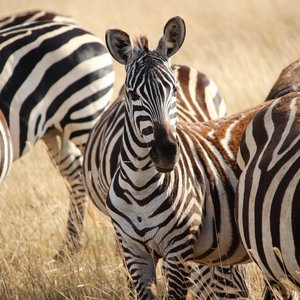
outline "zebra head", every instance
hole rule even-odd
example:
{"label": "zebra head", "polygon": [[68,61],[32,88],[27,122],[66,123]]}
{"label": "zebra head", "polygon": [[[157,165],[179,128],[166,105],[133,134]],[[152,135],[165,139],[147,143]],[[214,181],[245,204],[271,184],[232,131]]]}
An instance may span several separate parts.
{"label": "zebra head", "polygon": [[120,63],[125,65],[126,69],[125,89],[126,109],[128,116],[131,121],[135,136],[140,142],[145,143],[149,151],[150,157],[159,172],[168,172],[172,171],[176,163],[178,156],[178,146],[176,138],[176,104],[177,82],[176,78],[170,66],[169,58],[179,50],[185,38],[185,24],[182,18],[178,17],[173,17],[165,24],[163,35],[159,41],[157,48],[153,50],[148,49],[148,42],[147,38],[143,36],[139,38],[132,44],[128,34],[118,29],[111,29],[106,32],[106,40],[107,46],[112,56]]}

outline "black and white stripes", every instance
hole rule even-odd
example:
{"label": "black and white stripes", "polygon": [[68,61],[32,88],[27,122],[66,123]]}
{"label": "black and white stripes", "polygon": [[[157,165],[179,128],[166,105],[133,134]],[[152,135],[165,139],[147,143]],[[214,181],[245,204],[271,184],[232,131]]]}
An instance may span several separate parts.
{"label": "black and white stripes", "polygon": [[300,288],[300,225],[299,221],[300,213],[300,99],[299,93],[290,93],[285,96],[274,101],[271,105],[260,110],[248,126],[241,141],[238,158],[239,166],[243,170],[239,180],[237,197],[238,203],[238,209],[237,213],[239,228],[244,245],[250,255],[266,275],[268,280],[278,283],[283,290],[287,288],[296,290]]}
{"label": "black and white stripes", "polygon": [[[10,28],[0,32],[1,69],[1,96],[3,100],[0,104],[13,134],[13,142],[16,158],[26,152],[26,142],[34,143],[45,134],[48,129],[52,127],[65,132],[66,137],[78,145],[84,145],[92,123],[104,108],[109,99],[112,81],[112,66],[108,55],[99,40],[79,27],[71,25],[52,22],[42,22]],[[103,86],[102,89],[92,89],[98,86]],[[88,115],[84,112],[85,108],[89,111]],[[97,100],[106,96],[101,102]]]}
{"label": "black and white stripes", "polygon": [[214,266],[212,267],[195,265],[192,267],[196,269],[192,271],[191,278],[191,287],[192,295],[196,297],[196,299],[204,300],[233,299],[249,299],[250,296],[249,291],[249,280],[250,280],[247,268],[243,265],[234,265],[230,267],[226,267]]}
{"label": "black and white stripes", "polygon": [[[124,88],[122,88],[118,97],[102,115],[91,131],[85,150],[83,167],[85,184],[88,192],[95,205],[103,212],[107,214],[105,204],[108,191],[112,178],[117,168],[120,158],[120,152],[124,121],[125,111],[125,95]],[[172,65],[171,67],[178,82],[177,103],[177,120],[187,122],[201,122],[209,119],[220,118],[226,116],[226,106],[215,83],[204,74],[193,68],[182,65]]]}
{"label": "black and white stripes", "polygon": [[[79,247],[87,201],[85,190],[80,178],[83,157],[82,156],[89,132],[111,98],[114,75],[111,59],[101,40],[78,26],[63,22],[43,21],[23,24],[6,28],[0,31],[0,94],[1,100],[0,107],[4,114],[10,129],[15,160],[25,153],[40,139],[44,139],[54,160],[57,164],[62,174],[68,181],[72,190],[68,223],[67,236],[63,250],[73,250]],[[58,145],[56,135],[62,141]]]}

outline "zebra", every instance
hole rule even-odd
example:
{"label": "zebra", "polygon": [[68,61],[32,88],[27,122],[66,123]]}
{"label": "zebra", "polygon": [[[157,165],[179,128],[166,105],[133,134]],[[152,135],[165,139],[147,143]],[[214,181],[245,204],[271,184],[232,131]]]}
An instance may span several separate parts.
{"label": "zebra", "polygon": [[113,91],[114,75],[112,60],[101,40],[77,25],[48,20],[22,24],[4,29],[0,31],[0,94],[1,98],[0,105],[10,130],[13,149],[13,160],[18,159],[31,149],[31,145],[42,139],[47,145],[50,155],[69,184],[71,190],[70,195],[70,204],[66,237],[61,248],[55,258],[62,258],[67,252],[72,253],[80,248],[84,217],[88,198],[80,177],[83,158],[83,153],[89,132],[108,103],[111,99]]}
{"label": "zebra", "polygon": [[34,10],[30,11],[27,11],[18,13],[0,18],[0,30],[18,25],[40,21],[49,21],[51,20],[56,22],[60,22],[73,24],[77,24],[77,21],[71,17],[44,10]]}
{"label": "zebra", "polygon": [[283,69],[278,78],[271,89],[266,99],[266,101],[277,98],[281,97],[291,92],[300,92],[300,60],[296,60],[285,68]]}
{"label": "zebra", "polygon": [[[83,165],[83,176],[84,184],[89,195],[97,208],[105,214],[108,215],[106,208],[106,199],[111,181],[119,164],[125,112],[125,92],[123,86],[120,91],[118,96],[103,113],[94,126],[89,135],[84,154]],[[178,119],[184,122],[200,122],[224,117],[227,113],[225,101],[221,95],[215,82],[206,75],[193,68],[184,65],[174,64],[171,67],[177,80],[178,85],[177,102],[177,115]]]}
{"label": "zebra", "polygon": [[300,231],[299,220],[299,214],[300,208],[298,199],[299,195],[300,169],[300,93],[292,92],[280,98],[274,100],[270,106],[262,108],[248,125],[240,143],[237,161],[242,171],[238,182],[237,199],[237,220],[243,243],[249,254],[261,269],[270,283],[278,287],[284,294],[285,299],[300,299],[295,291],[300,291],[300,250],[299,235]]}
{"label": "zebra", "polygon": [[[265,101],[267,101],[281,97],[294,92],[299,92],[300,83],[299,78],[300,80],[300,60],[296,60],[283,69],[280,74],[276,81],[272,87]],[[279,290],[279,292],[283,294],[285,298],[299,299],[298,295],[292,290],[294,289],[287,286],[277,285],[276,281],[271,280],[271,282],[266,279],[266,287],[264,291],[264,299],[272,299],[272,290]]]}
{"label": "zebra", "polygon": [[12,150],[12,145],[11,138],[7,123],[4,116],[2,112],[0,110],[0,183],[2,183],[5,177],[6,177],[10,170],[12,163],[12,159],[13,155]]}
{"label": "zebra", "polygon": [[[300,60],[298,59],[290,64],[282,70],[278,78],[271,89],[265,101],[278,98],[293,92],[300,92]],[[299,298],[291,288],[279,286],[276,283],[272,281],[271,287],[276,290],[280,289],[278,290],[286,297],[294,297],[295,300]],[[272,295],[271,296],[272,288],[267,288],[264,292],[264,299],[271,299]],[[267,282],[267,287],[270,286],[270,282]]]}
{"label": "zebra", "polygon": [[[163,36],[160,40],[156,50],[148,50],[148,40],[143,36],[137,39],[133,47],[128,34],[120,30],[108,30],[106,34],[106,42],[111,55],[126,67],[125,94],[125,109],[120,162],[112,179],[105,205],[112,220],[123,251],[126,264],[135,286],[139,299],[154,299],[152,286],[156,283],[155,268],[158,258],[163,258],[168,281],[169,299],[185,298],[188,283],[189,261],[194,260],[203,264],[211,265],[247,263],[251,261],[240,240],[234,217],[234,202],[235,188],[240,171],[236,163],[236,154],[241,135],[245,127],[254,115],[258,108],[224,119],[196,124],[179,123],[176,127],[176,98],[177,88],[176,79],[169,64],[169,59],[182,45],[185,33],[184,21],[179,17],[174,17],[166,23]],[[110,122],[111,128],[120,123],[117,118],[122,114],[116,111],[116,122]],[[93,174],[84,173],[85,178]],[[93,151],[98,150],[96,142]],[[90,140],[96,138],[90,135]]]}
{"label": "zebra", "polygon": [[[105,203],[110,183],[119,163],[123,129],[125,108],[124,96],[124,87],[122,87],[118,97],[106,110],[101,116],[91,131],[86,146],[83,163],[83,179],[87,192],[94,203],[103,214],[108,214]],[[178,82],[177,105],[178,119],[187,122],[204,121],[226,116],[226,107],[225,102],[221,96],[215,83],[204,74],[191,67],[180,65],[172,65],[171,67]],[[191,283],[190,287],[193,293],[200,299],[235,299],[248,298],[249,294],[249,288],[247,284],[248,276],[246,269],[241,266],[221,267],[216,266],[212,267],[194,265],[191,276]]]}

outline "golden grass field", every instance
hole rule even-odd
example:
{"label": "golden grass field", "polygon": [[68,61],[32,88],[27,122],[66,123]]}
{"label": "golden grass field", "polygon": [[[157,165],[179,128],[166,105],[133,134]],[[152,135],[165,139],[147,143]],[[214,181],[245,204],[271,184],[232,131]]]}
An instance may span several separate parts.
{"label": "golden grass field", "polygon": [[[46,9],[70,15],[76,18],[82,26],[104,40],[105,29],[113,27],[122,29],[134,35],[145,33],[149,38],[151,46],[155,47],[166,21],[172,16],[180,15],[186,20],[187,34],[183,48],[172,58],[172,62],[190,65],[209,75],[218,85],[228,105],[228,112],[233,113],[262,102],[282,69],[290,63],[300,57],[300,35],[299,0],[253,0],[249,1],[233,0],[172,0],[168,1],[150,0],[112,0],[108,1],[92,0],[87,1],[71,0],[17,0],[7,1],[1,0],[0,11],[3,16],[31,9]],[[125,272],[115,242],[114,235],[108,219],[94,210],[95,218],[87,216],[85,231],[86,242],[82,251],[64,263],[49,263],[59,247],[63,238],[68,210],[68,193],[63,180],[48,158],[46,149],[42,143],[38,143],[31,152],[14,164],[11,172],[0,188],[0,299],[128,299],[125,278]],[[259,273],[253,273],[252,282],[252,299],[259,299],[262,286]],[[115,63],[116,77],[116,94],[124,79],[124,69]]]}

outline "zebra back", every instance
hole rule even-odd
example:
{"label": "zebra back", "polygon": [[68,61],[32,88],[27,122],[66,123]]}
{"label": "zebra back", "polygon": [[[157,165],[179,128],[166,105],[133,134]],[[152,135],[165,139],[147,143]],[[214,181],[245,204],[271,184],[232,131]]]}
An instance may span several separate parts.
{"label": "zebra back", "polygon": [[174,64],[172,68],[178,81],[179,89],[177,97],[177,112],[179,120],[187,122],[200,122],[223,117],[226,115],[226,105],[217,86],[212,79],[211,79],[205,74],[193,68],[183,65],[178,65]]}
{"label": "zebra back", "polygon": [[281,97],[291,92],[295,92],[300,91],[300,60],[297,60],[289,65],[285,68],[283,69],[278,78],[271,89],[265,101]]}
{"label": "zebra back", "polygon": [[61,22],[65,23],[76,24],[77,22],[76,20],[71,17],[44,10],[33,10],[31,11],[27,11],[7,16],[0,18],[0,30],[18,25],[40,21],[47,21],[51,20],[57,22]]}

